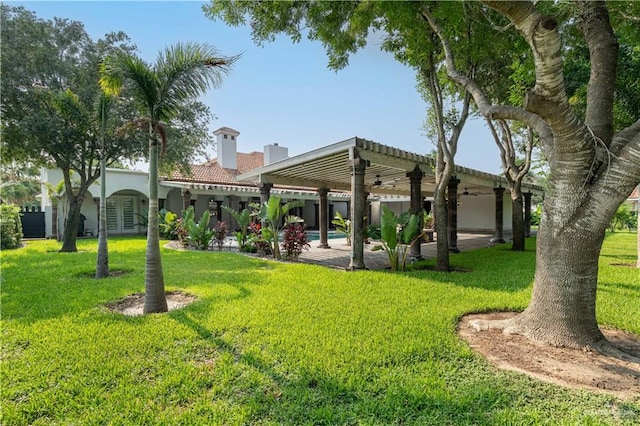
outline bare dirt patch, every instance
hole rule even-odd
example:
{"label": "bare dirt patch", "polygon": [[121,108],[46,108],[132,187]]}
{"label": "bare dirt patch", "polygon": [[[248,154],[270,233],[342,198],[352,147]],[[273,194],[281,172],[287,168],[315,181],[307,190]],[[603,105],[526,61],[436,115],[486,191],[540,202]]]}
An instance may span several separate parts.
{"label": "bare dirt patch", "polygon": [[[129,316],[137,316],[143,314],[144,300],[144,293],[138,293],[136,294],[132,294],[114,302],[108,304],[107,308],[112,311],[117,312]],[[182,308],[195,301],[197,297],[179,292],[167,292],[166,295],[168,310],[170,311]]]}
{"label": "bare dirt patch", "polygon": [[[640,400],[640,364],[626,361],[592,352],[566,348],[551,347],[535,343],[520,335],[503,334],[501,330],[489,330],[477,332],[469,326],[469,320],[482,319],[486,320],[511,318],[517,314],[512,312],[472,314],[463,316],[458,323],[458,334],[468,342],[473,350],[481,354],[499,368],[521,372],[537,379],[567,387],[585,389],[609,393],[625,399]],[[640,338],[636,335],[618,330],[602,329],[606,337],[617,346],[632,354],[640,354]]]}

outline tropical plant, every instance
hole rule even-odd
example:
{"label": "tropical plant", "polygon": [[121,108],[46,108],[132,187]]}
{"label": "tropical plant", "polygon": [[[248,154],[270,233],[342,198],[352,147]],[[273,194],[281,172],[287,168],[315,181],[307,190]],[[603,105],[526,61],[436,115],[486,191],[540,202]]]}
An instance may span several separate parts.
{"label": "tropical plant", "polygon": [[193,206],[189,206],[187,210],[183,211],[183,219],[184,225],[188,233],[187,239],[189,246],[197,250],[207,250],[215,234],[214,230],[209,227],[210,218],[211,216],[209,211],[205,210],[197,223],[195,220],[195,212]]}
{"label": "tropical plant", "polygon": [[22,230],[22,226],[20,216],[20,208],[16,206],[7,204],[0,204],[0,240],[1,242],[0,249],[11,249],[19,247],[21,243],[21,239],[23,235]]}
{"label": "tropical plant", "polygon": [[381,232],[380,227],[379,225],[371,224],[366,227],[365,234],[366,238],[368,238],[372,240],[380,240],[381,236]]}
{"label": "tropical plant", "polygon": [[336,211],[335,217],[331,222],[336,228],[336,232],[345,235],[347,242],[348,247],[351,245],[352,227],[351,221],[349,219],[345,219],[339,211]]}
{"label": "tropical plant", "polygon": [[171,119],[177,116],[183,106],[205,92],[211,86],[218,86],[236,58],[221,58],[216,50],[206,45],[190,44],[178,44],[161,52],[155,65],[150,65],[135,55],[129,54],[121,54],[107,58],[101,65],[101,87],[109,93],[117,93],[126,85],[144,117],[139,120],[147,128],[149,147],[149,215],[145,280],[145,313],[164,312],[168,310],[165,293],[159,242],[158,215],[158,162],[161,148],[167,145],[167,125]]}
{"label": "tropical plant", "polygon": [[174,240],[178,239],[178,235],[180,226],[178,215],[170,211],[165,209],[161,209],[159,213],[159,228],[160,236],[167,239]]}
{"label": "tropical plant", "polygon": [[214,229],[213,241],[220,252],[223,248],[227,233],[227,226],[226,222],[222,221],[218,221]]}
{"label": "tropical plant", "polygon": [[248,235],[250,230],[251,216],[249,209],[244,209],[241,211],[237,211],[223,205],[222,208],[230,214],[236,221],[238,225],[238,231],[233,232],[238,244],[239,251],[246,251],[246,247],[248,243]]}
{"label": "tropical plant", "polygon": [[300,223],[304,220],[295,215],[288,215],[288,212],[292,209],[303,205],[302,201],[292,201],[282,204],[280,197],[271,195],[269,199],[262,204],[253,204],[249,205],[254,209],[254,216],[262,222],[261,235],[270,245],[271,250],[275,259],[281,259],[279,247],[279,236],[284,226],[293,223]]}
{"label": "tropical plant", "polygon": [[307,250],[310,246],[305,224],[300,223],[291,223],[284,227],[283,234],[283,240],[280,247],[286,252],[285,257],[292,260],[297,260],[303,250]]}
{"label": "tropical plant", "polygon": [[408,253],[411,245],[423,237],[420,227],[421,214],[412,214],[405,212],[398,216],[387,206],[383,205],[381,219],[381,245],[377,245],[372,248],[372,251],[383,250],[387,253],[392,271],[401,271],[405,270]]}

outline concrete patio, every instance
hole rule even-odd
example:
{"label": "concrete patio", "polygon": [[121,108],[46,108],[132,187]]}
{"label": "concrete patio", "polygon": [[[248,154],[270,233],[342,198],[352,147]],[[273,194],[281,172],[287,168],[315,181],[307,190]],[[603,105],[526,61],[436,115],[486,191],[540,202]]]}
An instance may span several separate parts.
{"label": "concrete patio", "polygon": [[[330,248],[318,248],[319,241],[312,241],[309,250],[303,251],[299,258],[299,262],[321,265],[338,269],[348,269],[350,261],[351,251],[351,247],[347,245],[345,238],[333,238],[328,240]],[[458,237],[457,246],[461,252],[472,250],[489,246],[493,234],[475,233],[458,233]],[[377,243],[373,242],[374,243],[365,245],[364,252],[364,257],[366,268],[370,270],[381,270],[389,267],[389,261],[387,255],[384,251],[371,251],[371,248]],[[421,251],[423,258],[428,259],[436,257],[436,242],[422,244]],[[505,240],[509,241],[510,235],[505,235]]]}

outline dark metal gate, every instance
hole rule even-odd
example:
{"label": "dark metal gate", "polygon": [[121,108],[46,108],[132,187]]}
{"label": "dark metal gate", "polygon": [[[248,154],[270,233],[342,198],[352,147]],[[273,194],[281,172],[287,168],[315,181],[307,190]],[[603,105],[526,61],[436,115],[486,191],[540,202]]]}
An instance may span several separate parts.
{"label": "dark metal gate", "polygon": [[23,206],[21,209],[21,218],[23,234],[23,238],[45,238],[45,216],[40,206],[35,206],[31,207],[27,206]]}

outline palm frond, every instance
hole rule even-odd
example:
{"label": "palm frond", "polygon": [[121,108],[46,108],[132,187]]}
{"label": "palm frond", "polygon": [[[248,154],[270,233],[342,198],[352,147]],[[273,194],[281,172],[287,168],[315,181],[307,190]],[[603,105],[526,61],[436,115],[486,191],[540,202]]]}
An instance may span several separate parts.
{"label": "palm frond", "polygon": [[130,54],[120,54],[108,58],[103,61],[100,68],[101,73],[100,84],[101,88],[108,94],[118,94],[125,85],[133,92],[134,98],[143,101],[146,112],[152,113],[152,106],[156,104],[158,100],[158,78],[151,66],[137,56]]}
{"label": "palm frond", "polygon": [[155,70],[159,78],[161,95],[157,111],[160,119],[167,120],[171,118],[179,106],[185,99],[198,97],[211,87],[218,87],[221,83],[224,76],[230,72],[233,64],[239,59],[240,55],[229,57],[222,57],[217,50],[209,45],[189,43],[179,44],[167,48],[159,56]]}

